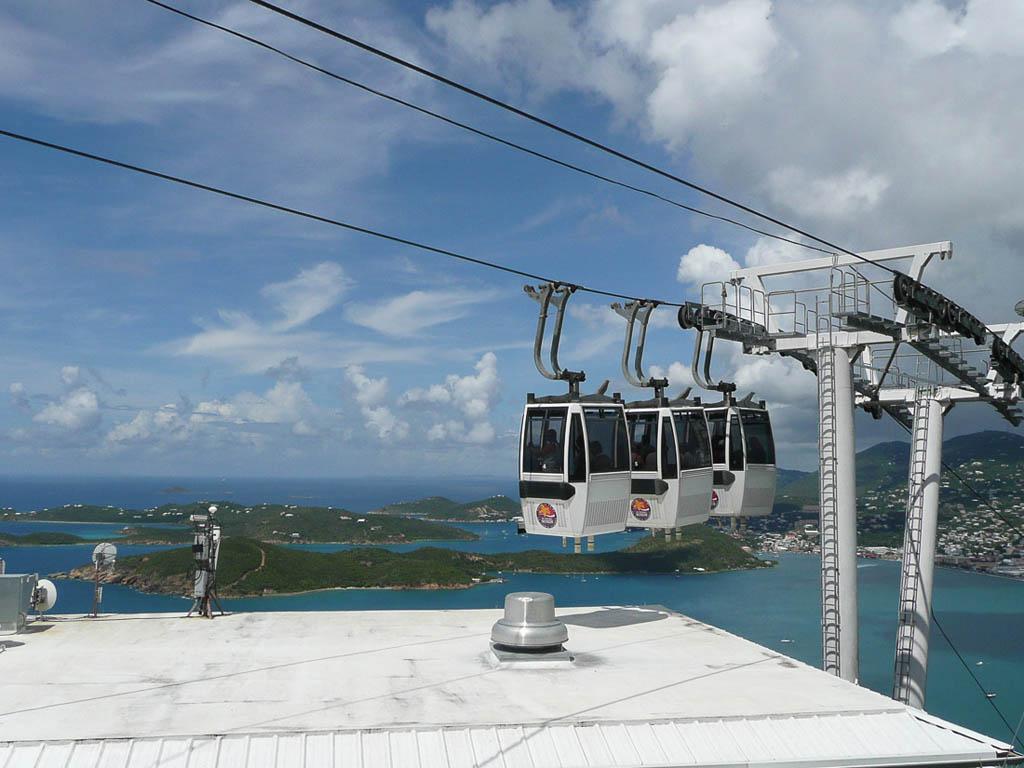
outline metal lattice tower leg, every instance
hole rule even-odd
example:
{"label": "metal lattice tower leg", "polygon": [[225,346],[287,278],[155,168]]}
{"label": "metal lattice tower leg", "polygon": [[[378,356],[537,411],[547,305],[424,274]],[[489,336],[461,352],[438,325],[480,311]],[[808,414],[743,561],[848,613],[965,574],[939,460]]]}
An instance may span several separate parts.
{"label": "metal lattice tower leg", "polygon": [[859,674],[856,550],[856,505],[852,370],[849,350],[831,345],[830,333],[823,327],[818,334],[820,542],[822,565],[822,635],[823,669],[855,683]]}
{"label": "metal lattice tower leg", "polygon": [[835,371],[832,347],[819,344],[818,354],[819,444],[819,482],[822,618],[822,638],[823,670],[839,676],[840,666],[839,560],[838,549],[838,527],[836,489],[836,434]]}
{"label": "metal lattice tower leg", "polygon": [[899,620],[895,653],[893,699],[924,709],[935,553],[937,534],[939,487],[941,468],[943,414],[941,401],[920,392],[915,406],[908,480],[908,493],[899,602]]}

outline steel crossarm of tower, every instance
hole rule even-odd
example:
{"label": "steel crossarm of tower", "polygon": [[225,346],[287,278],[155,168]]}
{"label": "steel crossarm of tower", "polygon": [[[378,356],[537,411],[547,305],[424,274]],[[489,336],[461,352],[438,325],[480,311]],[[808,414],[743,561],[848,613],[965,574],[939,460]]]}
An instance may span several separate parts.
{"label": "steel crossarm of tower", "polygon": [[805,260],[742,268],[730,271],[730,280],[735,281],[745,280],[758,282],[763,290],[763,278],[784,275],[789,275],[825,269],[855,266],[867,266],[866,261],[880,264],[898,260],[913,259],[907,273],[918,281],[925,268],[935,256],[943,259],[952,258],[952,242],[947,240],[932,243],[864,252],[857,257],[846,254],[841,254]]}

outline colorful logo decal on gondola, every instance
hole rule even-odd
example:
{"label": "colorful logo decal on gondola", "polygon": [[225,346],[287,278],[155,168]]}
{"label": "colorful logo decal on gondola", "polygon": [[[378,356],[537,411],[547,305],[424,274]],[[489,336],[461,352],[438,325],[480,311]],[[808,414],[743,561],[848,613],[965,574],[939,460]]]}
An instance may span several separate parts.
{"label": "colorful logo decal on gondola", "polygon": [[712,510],[716,509],[720,501],[718,493],[716,491],[712,491],[710,509]]}
{"label": "colorful logo decal on gondola", "polygon": [[557,521],[557,515],[555,510],[549,503],[541,503],[537,508],[536,514],[539,524],[546,528],[551,528],[555,526]]}
{"label": "colorful logo decal on gondola", "polygon": [[637,498],[632,501],[630,508],[633,515],[637,520],[644,521],[648,520],[651,515],[651,506],[644,498]]}

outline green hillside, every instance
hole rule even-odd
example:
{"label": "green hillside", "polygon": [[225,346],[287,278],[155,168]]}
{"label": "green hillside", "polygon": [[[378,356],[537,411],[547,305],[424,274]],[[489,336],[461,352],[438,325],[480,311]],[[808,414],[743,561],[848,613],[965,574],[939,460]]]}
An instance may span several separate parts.
{"label": "green hillside", "polygon": [[[1024,468],[1024,436],[1013,432],[984,431],[948,439],[943,442],[943,461],[962,474],[967,472],[997,498],[1005,494],[1007,507],[1020,498],[1019,479]],[[856,466],[858,497],[862,498],[896,490],[905,494],[909,461],[909,443],[898,441],[877,444],[858,453]],[[776,501],[801,505],[816,505],[818,500],[818,472],[812,472],[785,483],[781,479],[777,486]],[[943,503],[955,503],[975,499],[949,473],[944,471]]]}
{"label": "green hillside", "polygon": [[[388,544],[427,540],[474,540],[478,538],[475,534],[455,527],[423,520],[379,514],[358,514],[328,507],[302,507],[294,505],[265,504],[248,506],[229,501],[217,501],[216,517],[226,535],[283,543],[336,542],[359,544]],[[0,520],[59,520],[81,522],[106,522],[123,523],[133,531],[123,541],[127,543],[179,543],[189,538],[188,520],[193,513],[206,514],[211,502],[187,504],[168,504],[146,511],[128,510],[118,507],[106,507],[70,505],[44,510],[31,515],[15,515],[13,510],[0,513]],[[146,523],[179,524],[181,528],[159,529],[147,528]]]}
{"label": "green hillside", "polygon": [[383,514],[421,516],[428,520],[472,522],[507,521],[522,513],[519,500],[500,495],[496,495],[483,500],[460,503],[444,497],[431,497],[421,500],[391,504],[374,511]]}
{"label": "green hillside", "polygon": [[[493,579],[495,572],[574,573],[660,573],[710,571],[765,567],[764,563],[742,550],[736,540],[701,525],[684,528],[684,539],[666,542],[661,538],[649,537],[619,552],[575,555],[534,550],[522,552],[485,555],[428,547],[401,554],[378,548],[364,548],[328,553],[309,552],[242,538],[230,538],[223,540],[218,575],[219,593],[223,596],[258,595],[335,588],[445,588],[466,587]],[[189,547],[120,558],[115,571],[103,577],[110,583],[118,583],[145,591],[188,594],[193,558]],[[72,578],[92,578],[91,564],[72,570]]]}

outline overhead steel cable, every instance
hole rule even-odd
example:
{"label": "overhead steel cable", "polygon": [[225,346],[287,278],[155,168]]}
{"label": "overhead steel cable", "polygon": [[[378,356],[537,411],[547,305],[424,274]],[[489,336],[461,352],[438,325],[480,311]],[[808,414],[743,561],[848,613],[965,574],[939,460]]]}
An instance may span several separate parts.
{"label": "overhead steel cable", "polygon": [[[949,472],[970,492],[986,507],[990,510],[1012,531],[1024,542],[1024,533],[997,508],[993,505],[954,468],[947,462],[943,459],[942,467]],[[896,419],[896,423],[900,425],[908,434],[912,434],[911,428]]]}
{"label": "overhead steel cable", "polygon": [[0,128],[0,135],[20,141],[190,187],[259,206],[415,248],[534,280],[568,286],[576,290],[609,297],[637,301],[647,301],[669,306],[681,306],[680,303],[645,298],[592,288],[579,284],[531,273],[427,244],[320,215],[184,178],[13,132]]}
{"label": "overhead steel cable", "polygon": [[896,269],[870,260],[858,254],[739,202],[651,164],[529,112],[390,53],[274,4],[263,0],[248,0],[252,3],[406,68],[535,123],[682,185],[688,188],[825,246],[832,251],[845,254],[870,264],[875,265],[893,274],[902,274]]}
{"label": "overhead steel cable", "polygon": [[757,228],[737,220],[687,205],[652,191],[609,177],[474,127],[327,69],[289,53],[275,46],[236,30],[190,13],[158,0],[144,0],[150,4],[225,33],[274,53],[302,66],[361,90],[463,130],[575,172],[661,201],[692,213],[733,225],[763,236],[810,250],[828,254],[832,251]]}
{"label": "overhead steel cable", "polygon": [[[1011,735],[1011,746],[1015,743],[1020,743],[1024,748],[1024,742],[1019,740],[1016,732],[988,691],[962,655],[956,645],[943,628],[934,610],[933,599],[929,598],[925,607],[930,618],[969,676],[973,681]],[[921,569],[920,555],[917,548],[910,548],[919,573]],[[923,494],[923,487],[919,492]]]}

